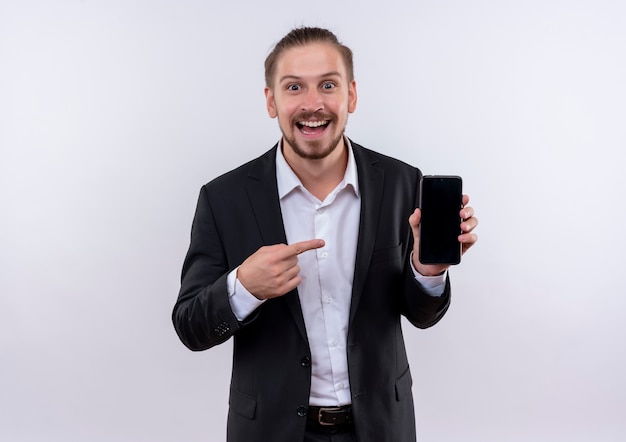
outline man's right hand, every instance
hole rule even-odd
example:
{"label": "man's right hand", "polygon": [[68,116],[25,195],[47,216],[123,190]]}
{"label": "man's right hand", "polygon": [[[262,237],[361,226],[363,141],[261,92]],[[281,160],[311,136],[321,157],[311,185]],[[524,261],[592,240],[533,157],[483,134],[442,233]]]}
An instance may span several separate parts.
{"label": "man's right hand", "polygon": [[314,239],[288,245],[282,244],[261,247],[241,264],[237,272],[237,278],[244,287],[252,294],[261,300],[283,296],[298,286],[301,280],[297,256],[306,251],[321,248],[326,244],[320,239]]}

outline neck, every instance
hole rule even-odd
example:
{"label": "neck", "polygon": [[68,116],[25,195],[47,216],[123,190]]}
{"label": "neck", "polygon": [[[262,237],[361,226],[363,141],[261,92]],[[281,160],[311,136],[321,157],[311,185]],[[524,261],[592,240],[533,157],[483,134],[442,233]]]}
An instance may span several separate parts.
{"label": "neck", "polygon": [[343,179],[347,167],[348,157],[347,145],[342,137],[336,148],[327,156],[323,158],[315,160],[301,157],[295,153],[284,139],[282,144],[283,148],[283,154],[288,164],[300,180],[305,188],[313,195],[322,202],[328,195]]}

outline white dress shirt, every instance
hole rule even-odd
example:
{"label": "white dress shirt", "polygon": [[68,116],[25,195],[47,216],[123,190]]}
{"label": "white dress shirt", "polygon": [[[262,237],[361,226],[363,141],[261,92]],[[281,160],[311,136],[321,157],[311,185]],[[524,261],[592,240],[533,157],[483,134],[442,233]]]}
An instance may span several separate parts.
{"label": "white dress shirt", "polygon": [[[344,178],[324,200],[320,201],[305,188],[286,161],[279,145],[276,161],[278,191],[286,236],[288,244],[313,239],[322,239],[326,242],[323,248],[307,251],[298,256],[302,283],[297,287],[311,353],[312,373],[309,404],[321,406],[345,405],[351,403],[346,347],[349,313],[356,255],[361,203],[356,165],[351,147],[347,139],[349,156]],[[238,320],[242,321],[263,302],[249,293],[237,279],[236,269],[227,276],[231,305]],[[416,278],[431,296],[440,296],[444,291],[445,275],[425,277],[413,270]]]}

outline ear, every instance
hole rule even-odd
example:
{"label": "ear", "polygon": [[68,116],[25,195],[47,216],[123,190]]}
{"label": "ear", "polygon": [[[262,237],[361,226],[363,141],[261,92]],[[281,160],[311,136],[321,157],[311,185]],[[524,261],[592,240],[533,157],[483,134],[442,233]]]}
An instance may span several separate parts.
{"label": "ear", "polygon": [[357,98],[356,81],[354,80],[350,82],[349,87],[348,94],[349,92],[348,111],[349,113],[353,113],[355,111],[357,103]]}
{"label": "ear", "polygon": [[265,87],[264,91],[266,100],[266,107],[270,118],[276,118],[277,116],[277,112],[275,102],[274,94],[272,90],[268,87]]}

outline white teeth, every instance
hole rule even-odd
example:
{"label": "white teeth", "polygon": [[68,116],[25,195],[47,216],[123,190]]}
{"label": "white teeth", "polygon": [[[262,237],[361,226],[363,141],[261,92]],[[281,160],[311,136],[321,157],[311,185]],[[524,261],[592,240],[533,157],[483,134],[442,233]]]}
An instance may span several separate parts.
{"label": "white teeth", "polygon": [[303,121],[299,123],[300,125],[305,126],[312,128],[314,128],[322,126],[328,124],[328,121]]}

